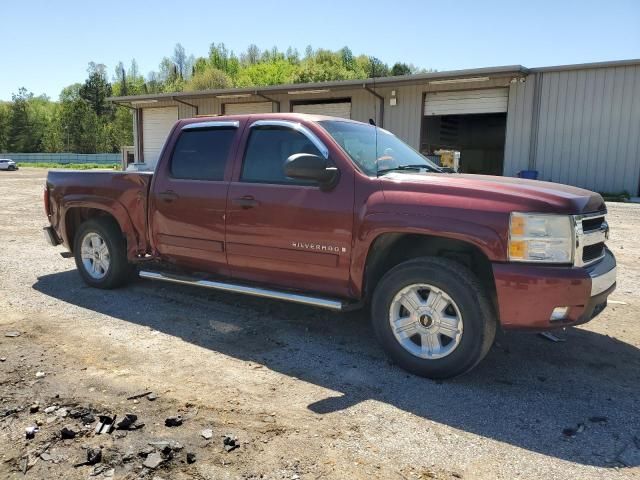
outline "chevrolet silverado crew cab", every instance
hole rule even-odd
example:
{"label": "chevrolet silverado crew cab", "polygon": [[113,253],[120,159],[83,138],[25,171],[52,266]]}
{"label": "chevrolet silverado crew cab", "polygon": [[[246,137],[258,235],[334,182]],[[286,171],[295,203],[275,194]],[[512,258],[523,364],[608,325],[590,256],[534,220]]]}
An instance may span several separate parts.
{"label": "chevrolet silverado crew cab", "polygon": [[370,309],[374,332],[391,359],[410,372],[432,378],[450,377],[469,371],[483,359],[493,342],[497,328],[544,330],[587,322],[603,310],[616,284],[616,261],[605,245],[608,235],[604,200],[596,193],[564,185],[523,179],[447,173],[387,131],[368,124],[328,117],[277,113],[178,120],[169,135],[154,172],[49,172],[43,199],[50,224],[44,234],[52,246],[62,243],[73,253],[79,273],[89,286],[107,289],[123,285],[136,270],[144,278],[291,301],[341,311],[362,307]]}

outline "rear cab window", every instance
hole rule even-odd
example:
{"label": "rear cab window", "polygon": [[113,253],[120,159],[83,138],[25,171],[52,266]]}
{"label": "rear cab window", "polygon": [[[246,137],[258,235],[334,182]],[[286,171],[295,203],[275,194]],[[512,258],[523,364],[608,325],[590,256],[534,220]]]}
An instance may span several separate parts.
{"label": "rear cab window", "polygon": [[183,179],[217,181],[223,180],[231,149],[237,132],[237,128],[231,127],[223,127],[203,128],[199,127],[186,129],[181,132],[173,151],[170,163],[170,177],[177,179]]}

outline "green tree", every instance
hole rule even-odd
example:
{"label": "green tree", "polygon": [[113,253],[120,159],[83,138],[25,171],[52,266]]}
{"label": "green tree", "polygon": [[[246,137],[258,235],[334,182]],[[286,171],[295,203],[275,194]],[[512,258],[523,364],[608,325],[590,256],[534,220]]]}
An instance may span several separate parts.
{"label": "green tree", "polygon": [[279,59],[275,61],[262,63],[257,63],[240,70],[236,82],[236,86],[240,87],[257,86],[262,86],[292,83],[297,69],[294,65],[283,59]]}
{"label": "green tree", "polygon": [[8,149],[9,128],[10,122],[11,108],[9,103],[4,102],[0,102],[0,152],[6,152]]}
{"label": "green tree", "polygon": [[211,67],[206,67],[204,71],[196,72],[192,78],[184,85],[184,90],[189,91],[193,91],[213,89],[229,88],[232,85],[230,77],[222,71]]}
{"label": "green tree", "polygon": [[409,65],[405,63],[401,62],[396,62],[392,67],[389,73],[393,76],[397,76],[408,75],[412,73],[412,67]]}
{"label": "green tree", "polygon": [[89,76],[82,86],[79,90],[80,97],[87,101],[91,107],[98,116],[111,113],[111,106],[106,103],[106,98],[112,95],[112,89],[111,85],[106,78],[106,68],[101,64],[97,64],[90,62],[88,70]]}

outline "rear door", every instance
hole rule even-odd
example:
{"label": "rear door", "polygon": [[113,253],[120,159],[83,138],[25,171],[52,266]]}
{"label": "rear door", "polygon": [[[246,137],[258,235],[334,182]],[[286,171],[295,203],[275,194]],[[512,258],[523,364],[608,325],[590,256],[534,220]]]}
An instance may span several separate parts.
{"label": "rear door", "polygon": [[240,121],[213,121],[187,124],[183,127],[174,143],[169,145],[161,163],[156,171],[150,197],[150,229],[154,247],[164,260],[192,270],[223,275],[228,275],[224,244],[225,226],[225,209],[233,158],[239,137]]}
{"label": "rear door", "polygon": [[329,151],[316,134],[298,122],[279,120],[258,120],[249,125],[243,135],[244,155],[239,152],[238,159],[242,161],[237,167],[230,187],[227,214],[227,254],[231,275],[241,280],[250,280],[292,289],[301,289],[346,296],[349,290],[349,272],[353,215],[353,171],[342,167],[340,182],[331,191],[322,191],[317,184],[306,183],[287,178],[282,167],[289,156],[298,153],[309,153],[329,157]]}

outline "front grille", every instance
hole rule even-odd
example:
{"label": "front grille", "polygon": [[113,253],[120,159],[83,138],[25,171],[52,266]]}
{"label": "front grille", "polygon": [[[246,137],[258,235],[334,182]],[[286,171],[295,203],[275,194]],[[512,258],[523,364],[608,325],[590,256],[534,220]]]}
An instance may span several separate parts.
{"label": "front grille", "polygon": [[590,218],[583,218],[582,223],[583,232],[586,233],[596,230],[600,229],[605,221],[604,215]]}
{"label": "front grille", "polygon": [[592,214],[580,215],[575,216],[576,253],[574,264],[577,266],[585,266],[593,263],[604,257],[606,251],[605,246],[605,242],[608,238],[608,234],[609,228],[605,218],[605,211]]}

